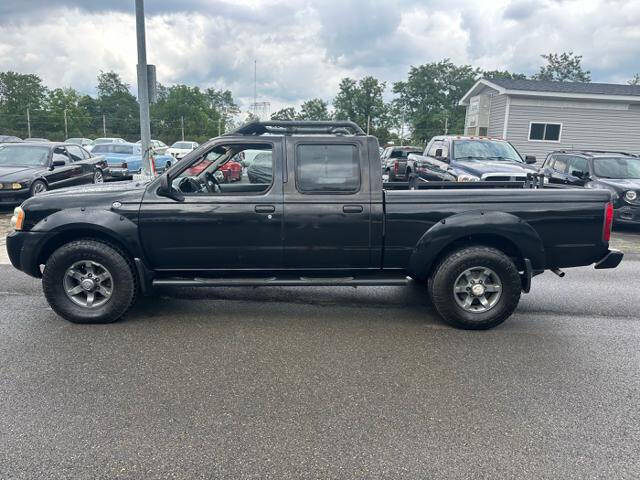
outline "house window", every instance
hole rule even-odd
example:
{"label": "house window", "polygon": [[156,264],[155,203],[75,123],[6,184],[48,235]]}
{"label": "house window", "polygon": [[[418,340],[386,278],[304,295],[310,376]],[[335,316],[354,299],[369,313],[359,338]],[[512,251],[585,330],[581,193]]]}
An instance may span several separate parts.
{"label": "house window", "polygon": [[530,125],[529,136],[529,140],[534,141],[542,141],[559,142],[561,132],[562,124],[556,123],[536,123],[532,122]]}

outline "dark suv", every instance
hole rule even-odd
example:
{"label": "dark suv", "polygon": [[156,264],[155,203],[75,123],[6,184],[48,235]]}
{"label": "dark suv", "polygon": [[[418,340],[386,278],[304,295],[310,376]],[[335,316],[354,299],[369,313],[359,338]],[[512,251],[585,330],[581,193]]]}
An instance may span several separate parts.
{"label": "dark suv", "polygon": [[587,150],[563,150],[549,153],[541,169],[551,184],[598,189],[605,189],[611,191],[614,204],[614,218],[617,223],[629,223],[640,224],[640,158],[636,155],[622,152]]}

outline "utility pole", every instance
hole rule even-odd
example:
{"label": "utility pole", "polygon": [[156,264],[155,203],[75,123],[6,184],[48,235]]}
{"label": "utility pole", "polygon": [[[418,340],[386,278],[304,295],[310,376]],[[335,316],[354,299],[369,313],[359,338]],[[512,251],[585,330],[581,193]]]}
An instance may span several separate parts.
{"label": "utility pole", "polygon": [[370,131],[370,115],[368,115],[367,120],[367,135],[369,135]]}
{"label": "utility pole", "polygon": [[102,117],[103,123],[103,136],[106,137],[106,117],[103,113]]}
{"label": "utility pole", "polygon": [[448,133],[448,114],[445,118],[445,122],[444,135],[447,135]]}
{"label": "utility pole", "polygon": [[31,138],[31,130],[30,115],[29,108],[27,108],[26,113],[27,122],[28,132],[28,138]]}
{"label": "utility pole", "polygon": [[401,146],[403,146],[404,138],[404,132],[405,120],[406,108],[403,108],[402,114],[401,127]]}
{"label": "utility pole", "polygon": [[150,125],[149,102],[148,80],[147,76],[148,72],[146,53],[145,22],[144,13],[144,0],[135,0],[136,16],[136,24],[137,46],[138,59],[137,70],[138,96],[140,107],[140,122],[143,176],[147,177],[151,177],[153,171],[150,158]]}
{"label": "utility pole", "polygon": [[257,110],[257,60],[254,60],[254,114],[256,114]]}
{"label": "utility pole", "polygon": [[65,141],[68,137],[68,131],[67,114],[67,110],[65,107],[64,112],[64,119],[65,137]]}
{"label": "utility pole", "polygon": [[181,136],[183,142],[184,140],[184,118],[185,117],[181,116]]}
{"label": "utility pole", "polygon": [[222,118],[221,115],[218,119],[218,136],[222,135],[221,134],[221,122]]}

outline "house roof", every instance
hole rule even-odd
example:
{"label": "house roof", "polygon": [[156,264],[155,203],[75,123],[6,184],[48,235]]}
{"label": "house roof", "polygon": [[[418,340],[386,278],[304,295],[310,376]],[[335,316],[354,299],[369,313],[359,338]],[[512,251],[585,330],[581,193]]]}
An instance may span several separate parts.
{"label": "house roof", "polygon": [[459,105],[468,105],[471,97],[476,95],[485,87],[493,88],[501,94],[516,96],[535,96],[559,98],[589,99],[596,100],[625,101],[640,102],[640,86],[619,84],[566,82],[521,79],[479,79],[460,101]]}

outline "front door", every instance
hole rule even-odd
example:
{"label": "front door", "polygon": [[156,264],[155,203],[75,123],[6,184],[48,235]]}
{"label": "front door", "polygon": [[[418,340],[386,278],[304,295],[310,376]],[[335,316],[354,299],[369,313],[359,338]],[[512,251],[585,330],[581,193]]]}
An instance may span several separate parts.
{"label": "front door", "polygon": [[370,222],[371,217],[369,160],[366,144],[355,141],[351,143],[337,143],[332,139],[305,139],[289,137],[287,143],[288,180],[285,188],[284,261],[286,267],[294,269],[366,269],[372,266]]}
{"label": "front door", "polygon": [[[189,164],[172,182],[173,187],[181,191],[185,198],[182,202],[157,195],[157,188],[151,188],[145,194],[141,207],[139,221],[142,242],[152,268],[163,270],[266,270],[282,268],[282,233],[283,211],[282,178],[282,140],[275,138],[249,142],[219,143]],[[239,162],[250,156],[254,157],[252,163],[243,169],[239,179],[225,177],[219,169],[230,162]]]}
{"label": "front door", "polygon": [[[76,167],[73,164],[68,156],[64,147],[54,147],[51,157],[50,170],[44,175],[50,188],[58,188],[67,187],[73,185],[74,179],[73,173]],[[53,162],[64,162],[64,165],[53,166]]]}

